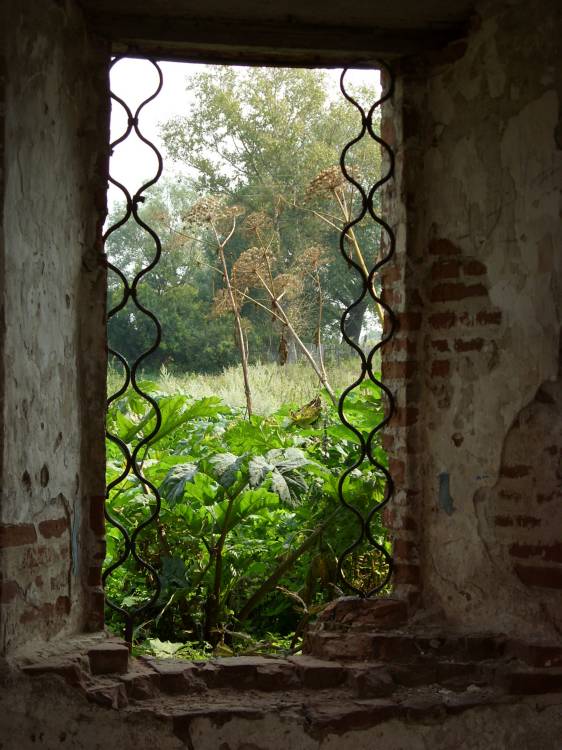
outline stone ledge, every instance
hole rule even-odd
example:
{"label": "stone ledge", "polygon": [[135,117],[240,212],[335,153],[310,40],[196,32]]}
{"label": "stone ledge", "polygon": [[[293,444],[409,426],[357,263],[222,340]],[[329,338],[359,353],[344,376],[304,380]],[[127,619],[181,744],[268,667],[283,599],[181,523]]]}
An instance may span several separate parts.
{"label": "stone ledge", "polygon": [[[346,733],[395,719],[405,722],[433,723],[474,708],[513,703],[532,698],[539,700],[562,693],[562,667],[557,666],[562,650],[558,644],[512,642],[494,635],[447,636],[388,630],[380,632],[339,634],[346,640],[377,644],[385,655],[401,654],[402,659],[321,659],[307,654],[281,659],[263,656],[220,658],[194,662],[143,657],[130,660],[126,646],[117,639],[85,640],[85,648],[70,652],[64,644],[57,659],[53,647],[32,662],[29,655],[20,667],[28,678],[63,680],[89,701],[109,710],[140,712],[170,722],[177,737],[187,736],[193,720],[204,718],[219,726],[234,719],[261,720],[274,713],[300,723],[311,737]],[[321,642],[336,643],[335,634],[320,632]]]}
{"label": "stone ledge", "polygon": [[124,644],[109,641],[106,643],[94,646],[87,653],[91,672],[93,675],[114,674],[123,674],[127,672],[129,659],[129,648]]}

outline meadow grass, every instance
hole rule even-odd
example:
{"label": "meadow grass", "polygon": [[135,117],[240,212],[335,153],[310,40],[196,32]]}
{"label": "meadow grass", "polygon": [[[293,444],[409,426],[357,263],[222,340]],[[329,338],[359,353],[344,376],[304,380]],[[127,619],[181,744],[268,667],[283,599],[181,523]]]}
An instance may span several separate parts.
{"label": "meadow grass", "polygon": [[[322,387],[310,366],[305,361],[281,366],[275,363],[258,363],[250,366],[249,375],[254,412],[258,414],[268,415],[276,411],[284,404],[302,406],[322,392]],[[163,367],[155,379],[163,391],[186,394],[196,399],[208,396],[218,396],[230,407],[245,407],[245,400],[241,364],[227,368],[220,374],[187,373],[181,374],[170,372]],[[350,357],[326,365],[329,382],[335,391],[339,392],[357,378],[360,372],[359,359]],[[113,392],[120,384],[121,378],[116,371],[110,370],[108,377],[108,392]]]}
{"label": "meadow grass", "polygon": [[[249,366],[249,377],[254,413],[265,415],[275,412],[284,404],[302,406],[320,394],[323,389],[311,367],[304,362],[281,365],[274,363],[259,363]],[[226,369],[218,375],[190,374],[178,376],[162,371],[158,380],[165,389],[175,392],[187,393],[195,398],[213,395],[219,396],[227,405],[234,407],[245,407],[245,400],[241,364]],[[355,361],[349,358],[327,368],[329,380],[335,390],[341,390],[356,378],[359,370]]]}

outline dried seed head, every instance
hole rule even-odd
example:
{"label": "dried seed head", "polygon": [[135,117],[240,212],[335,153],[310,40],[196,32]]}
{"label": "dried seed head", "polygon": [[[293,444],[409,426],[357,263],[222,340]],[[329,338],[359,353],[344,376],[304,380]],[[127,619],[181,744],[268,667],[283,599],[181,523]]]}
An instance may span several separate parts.
{"label": "dried seed head", "polygon": [[329,258],[325,249],[325,248],[319,245],[311,245],[302,252],[295,260],[294,266],[297,271],[307,273],[315,272],[320,268],[329,263]]}
{"label": "dried seed head", "polygon": [[[305,192],[305,200],[307,201],[317,196],[325,196],[340,188],[352,187],[342,172],[340,166],[332,166],[323,170],[315,177],[310,182]],[[348,167],[347,171],[350,176],[359,181],[361,176],[359,170],[353,167]]]}
{"label": "dried seed head", "polygon": [[202,226],[226,220],[231,220],[244,213],[244,209],[239,206],[226,206],[223,197],[210,195],[202,197],[196,201],[184,216],[185,223],[196,226]]}
{"label": "dried seed head", "polygon": [[269,250],[259,247],[252,247],[243,251],[234,264],[232,270],[232,284],[238,289],[246,289],[261,285],[261,279],[269,280],[269,269],[273,260],[273,255]]}
{"label": "dried seed head", "polygon": [[273,231],[273,221],[264,211],[258,211],[250,214],[244,219],[244,229],[247,234],[269,233]]}
{"label": "dried seed head", "polygon": [[284,273],[275,277],[273,281],[273,292],[277,300],[282,296],[284,300],[294,299],[302,291],[303,285],[302,275],[290,273]]}

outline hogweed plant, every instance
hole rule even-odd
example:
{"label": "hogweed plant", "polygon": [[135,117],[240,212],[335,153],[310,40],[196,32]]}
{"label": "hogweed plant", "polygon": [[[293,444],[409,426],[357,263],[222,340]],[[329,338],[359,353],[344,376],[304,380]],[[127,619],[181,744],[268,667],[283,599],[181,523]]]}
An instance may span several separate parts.
{"label": "hogweed plant", "polygon": [[243,213],[243,209],[238,206],[227,206],[222,198],[214,196],[207,196],[198,200],[190,209],[185,216],[185,222],[188,227],[208,229],[211,233],[220,264],[220,268],[225,286],[223,293],[228,301],[228,306],[234,317],[236,342],[240,352],[248,419],[252,418],[252,401],[248,370],[249,360],[247,342],[245,338],[239,299],[237,289],[233,287],[225,253],[225,249],[235,233],[238,217]]}

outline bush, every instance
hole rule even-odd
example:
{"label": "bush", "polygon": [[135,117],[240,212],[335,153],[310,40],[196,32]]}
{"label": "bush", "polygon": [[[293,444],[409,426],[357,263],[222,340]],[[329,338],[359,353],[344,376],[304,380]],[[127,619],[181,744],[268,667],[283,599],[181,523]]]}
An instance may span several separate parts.
{"label": "bush", "polygon": [[[132,555],[112,570],[105,585],[108,599],[127,610],[144,607],[137,620],[136,639],[148,645],[167,641],[188,644],[187,652],[210,645],[222,652],[251,648],[260,640],[269,650],[288,645],[294,632],[318,607],[339,593],[336,556],[351,545],[362,530],[354,513],[345,511],[338,501],[337,487],[342,471],[356,462],[359,441],[340,421],[335,409],[318,397],[300,409],[296,404],[284,404],[270,415],[245,419],[241,409],[227,405],[215,395],[196,398],[173,385],[144,381],[140,387],[157,403],[162,416],[158,433],[154,410],[147,401],[132,391],[111,404],[108,414],[108,512],[113,521],[107,528],[107,568],[120,562],[125,546],[120,526],[133,540]],[[345,498],[365,516],[384,497],[384,473],[367,462],[350,474],[345,483]],[[382,418],[380,395],[371,383],[364,383],[346,398],[346,416],[365,436]],[[353,581],[380,581],[385,572],[379,553],[362,544],[346,562],[346,578]],[[137,469],[123,477],[125,462],[120,444],[135,455]],[[370,527],[377,540],[385,540],[377,513]],[[122,623],[114,610],[108,612],[110,625],[119,630]],[[376,460],[386,466],[386,456],[377,442],[374,446]],[[162,498],[159,513],[156,493]]]}

